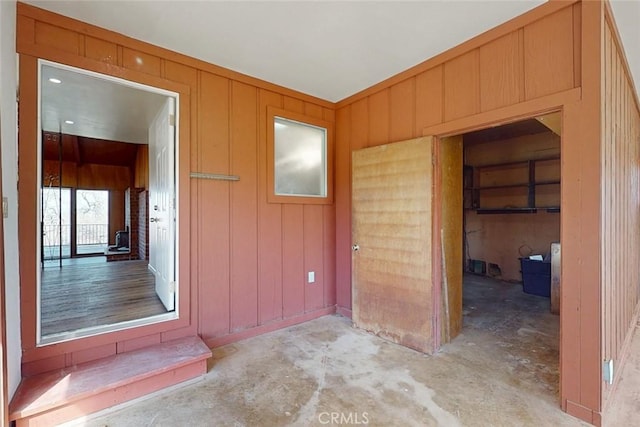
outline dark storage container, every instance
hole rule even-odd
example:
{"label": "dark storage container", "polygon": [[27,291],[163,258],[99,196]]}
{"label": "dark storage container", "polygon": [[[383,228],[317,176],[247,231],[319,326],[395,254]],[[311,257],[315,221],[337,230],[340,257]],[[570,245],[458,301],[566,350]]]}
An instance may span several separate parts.
{"label": "dark storage container", "polygon": [[523,291],[526,293],[546,297],[550,297],[551,276],[551,263],[537,260],[533,260],[526,258],[521,258],[521,269],[523,281]]}

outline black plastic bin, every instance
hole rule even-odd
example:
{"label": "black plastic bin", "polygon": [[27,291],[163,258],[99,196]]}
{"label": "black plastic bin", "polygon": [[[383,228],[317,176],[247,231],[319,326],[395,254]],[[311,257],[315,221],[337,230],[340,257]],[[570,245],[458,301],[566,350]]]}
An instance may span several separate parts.
{"label": "black plastic bin", "polygon": [[520,258],[521,264],[521,269],[523,281],[523,291],[526,293],[546,297],[550,297],[551,276],[551,262],[540,261],[527,258]]}

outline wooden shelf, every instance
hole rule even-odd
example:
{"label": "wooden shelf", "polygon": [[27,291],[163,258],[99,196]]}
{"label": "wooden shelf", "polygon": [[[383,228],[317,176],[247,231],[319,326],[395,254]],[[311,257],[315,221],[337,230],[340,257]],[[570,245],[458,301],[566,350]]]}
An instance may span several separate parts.
{"label": "wooden shelf", "polygon": [[537,208],[519,207],[515,207],[513,208],[479,208],[474,210],[479,214],[528,214],[535,213],[539,210]]}
{"label": "wooden shelf", "polygon": [[[549,212],[559,212],[560,208],[556,206],[544,207],[536,206],[536,188],[540,186],[559,185],[560,179],[536,180],[536,163],[546,161],[559,160],[559,156],[544,158],[475,166],[465,166],[464,190],[466,199],[465,206],[467,210],[475,210],[479,214],[507,214],[536,213],[540,208]],[[520,202],[522,206],[499,208],[486,208],[481,205],[481,195],[482,191],[519,188],[526,190],[526,201]],[[527,182],[522,182],[525,176],[520,176],[520,182],[491,185],[481,185],[480,179],[481,171],[487,171],[496,177],[492,181],[507,181],[510,175],[500,176],[503,168],[505,173],[509,174],[508,170],[515,166],[522,166],[523,172],[527,174]],[[483,197],[492,198],[488,195]]]}

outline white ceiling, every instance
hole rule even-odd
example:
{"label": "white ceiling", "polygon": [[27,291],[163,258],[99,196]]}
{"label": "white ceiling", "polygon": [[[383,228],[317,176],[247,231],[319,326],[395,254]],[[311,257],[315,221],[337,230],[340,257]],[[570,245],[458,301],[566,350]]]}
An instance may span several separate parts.
{"label": "white ceiling", "polygon": [[[539,0],[361,1],[195,1],[184,0],[152,1],[145,0],[92,1],[25,0],[25,2],[252,76],[333,102],[341,100],[442,52],[531,9],[545,1]],[[636,85],[640,87],[640,0],[613,0],[612,6]]]}
{"label": "white ceiling", "polygon": [[[43,64],[41,71],[41,122],[43,131],[58,132],[80,136],[123,142],[147,144],[148,140],[148,128],[167,97],[160,94],[124,85],[112,79],[107,80],[82,73],[66,68],[60,68]],[[52,83],[49,78],[58,79],[60,83]],[[66,123],[67,119],[74,123]]]}
{"label": "white ceiling", "polygon": [[106,28],[249,75],[331,101],[338,101],[442,52],[540,4],[542,0],[408,1],[277,1],[78,1],[26,0],[30,4]]}

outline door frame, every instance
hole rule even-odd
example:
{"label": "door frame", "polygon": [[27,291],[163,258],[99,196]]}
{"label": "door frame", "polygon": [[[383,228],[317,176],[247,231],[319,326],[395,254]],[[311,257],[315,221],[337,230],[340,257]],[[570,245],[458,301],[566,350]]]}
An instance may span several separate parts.
{"label": "door frame", "polygon": [[20,88],[21,94],[19,108],[21,121],[18,150],[20,179],[18,189],[21,211],[18,228],[22,254],[34,253],[38,245],[38,233],[37,220],[38,216],[37,195],[38,178],[35,173],[39,159],[39,154],[34,142],[38,140],[39,76],[39,61],[43,60],[91,73],[96,73],[118,80],[124,80],[134,85],[148,86],[176,94],[178,114],[176,120],[176,175],[177,210],[176,229],[176,276],[180,282],[176,306],[177,315],[174,319],[71,339],[51,345],[38,344],[37,297],[37,277],[39,270],[36,256],[20,256],[21,323],[22,365],[72,352],[116,343],[180,330],[176,336],[196,334],[196,326],[193,313],[197,312],[191,297],[190,264],[189,256],[190,244],[190,180],[189,176],[190,146],[190,87],[186,85],[144,73],[54,50],[43,52],[40,58],[22,53],[19,58]]}
{"label": "door frame", "polygon": [[[478,114],[449,122],[424,128],[422,135],[434,135],[434,155],[433,230],[432,251],[433,255],[434,313],[434,350],[440,349],[442,343],[441,329],[443,317],[441,301],[442,297],[442,252],[440,248],[441,231],[442,221],[440,208],[443,196],[440,179],[442,171],[442,164],[439,157],[440,146],[445,138],[514,122],[554,112],[559,112],[562,118],[562,125],[560,138],[561,168],[561,176],[566,166],[564,159],[571,133],[580,129],[570,129],[566,124],[571,122],[567,120],[568,110],[571,112],[581,101],[581,89],[571,89],[566,91],[492,111]],[[570,357],[569,353],[581,350],[577,348],[572,348],[566,340],[569,336],[565,325],[575,320],[567,318],[573,314],[562,310],[562,301],[567,298],[567,287],[561,287],[560,292],[561,306],[560,310],[559,355],[559,397],[561,406],[566,410],[563,389],[567,380],[563,375],[563,361]],[[564,187],[561,182],[560,218],[561,228],[561,238],[566,231],[565,222],[562,212],[565,202],[563,197]],[[562,259],[561,264],[567,263],[567,256]]]}

